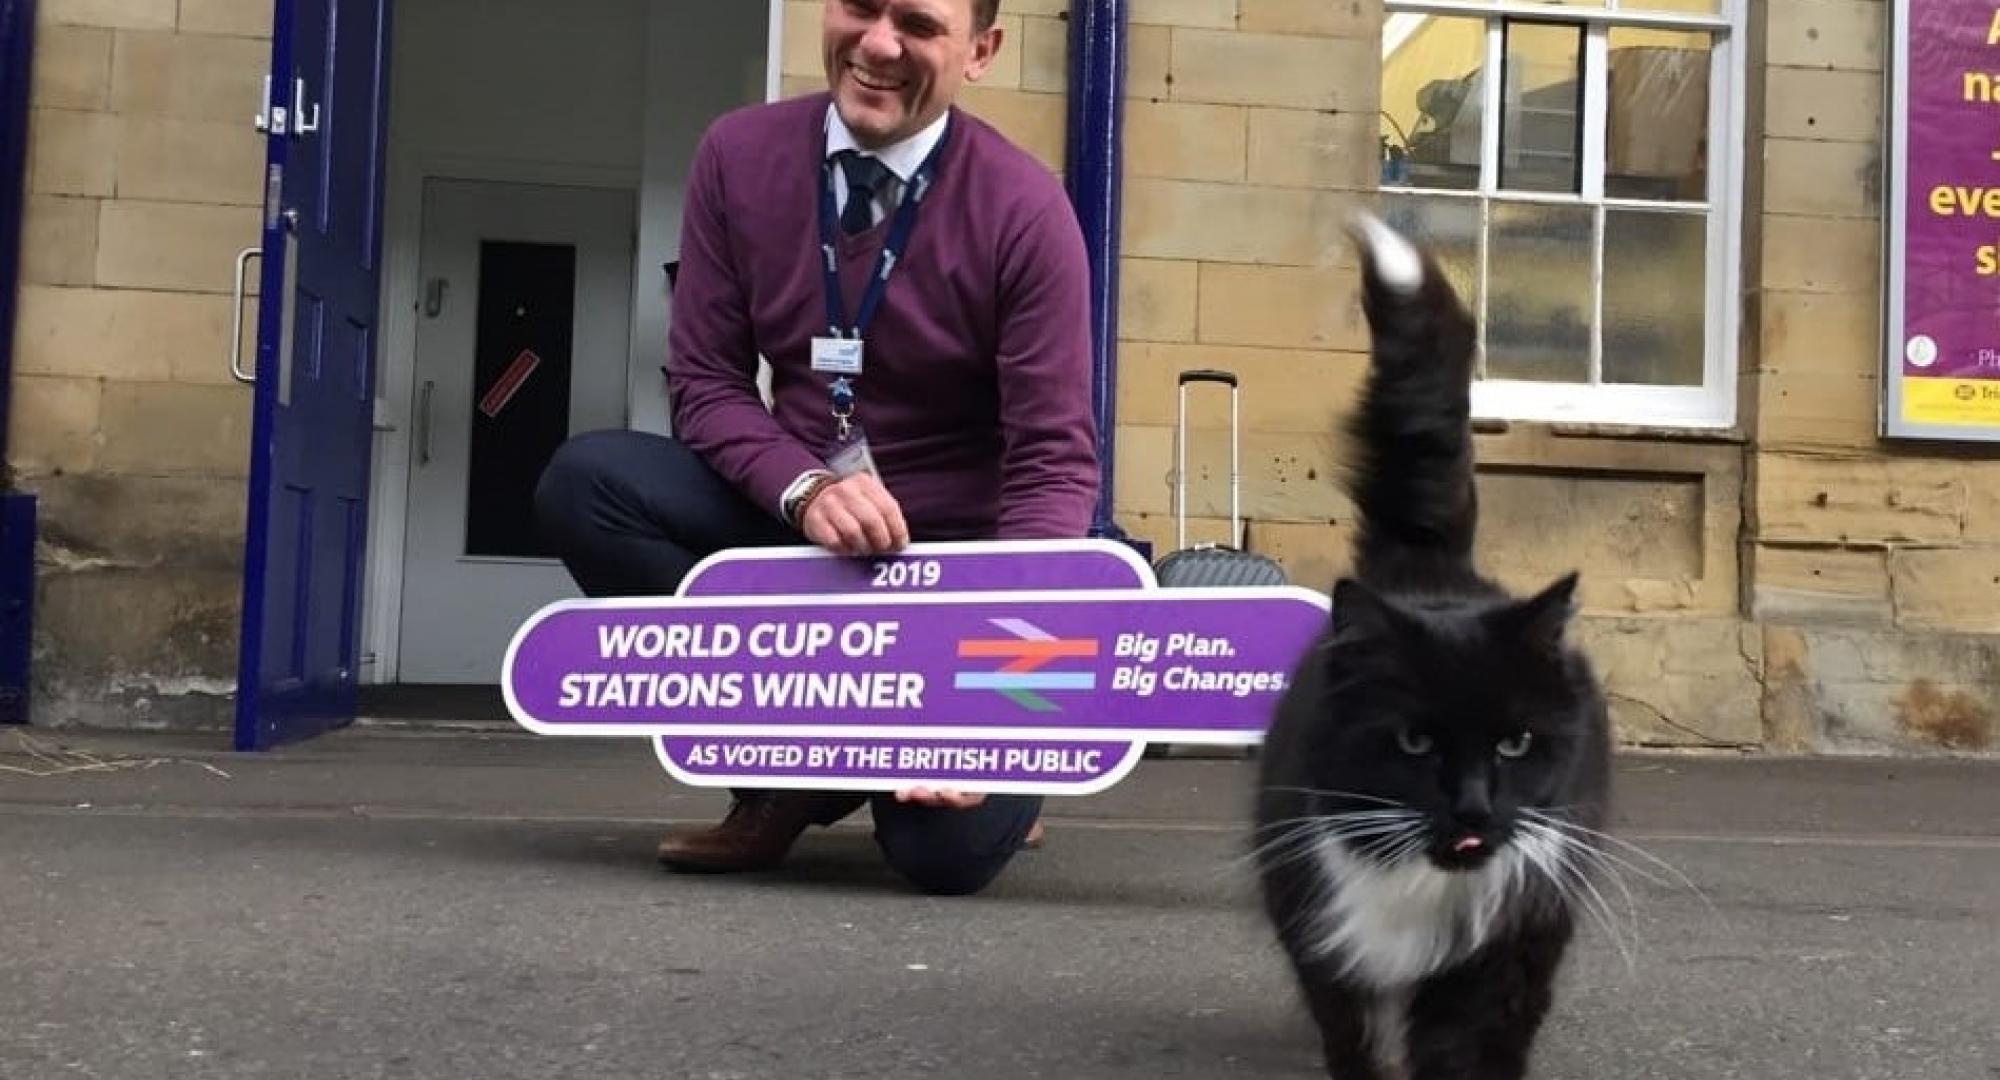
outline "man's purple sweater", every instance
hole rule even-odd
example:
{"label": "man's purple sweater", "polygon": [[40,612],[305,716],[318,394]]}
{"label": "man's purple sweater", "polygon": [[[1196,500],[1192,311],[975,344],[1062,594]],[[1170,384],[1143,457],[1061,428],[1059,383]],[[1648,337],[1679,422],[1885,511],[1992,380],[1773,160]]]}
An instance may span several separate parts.
{"label": "man's purple sweater", "polygon": [[[981,121],[955,109],[932,189],[922,205],[914,236],[865,335],[865,370],[856,380],[856,422],[865,433],[884,483],[900,504],[916,539],[1067,538],[1086,534],[1100,487],[1091,404],[1087,269],[1081,234],[1061,187],[1041,165]],[[758,505],[776,512],[784,488],[807,469],[822,468],[835,434],[826,375],[810,370],[811,339],[827,332],[817,214],[828,97],[822,93],[736,111],[715,122],[697,149],[689,180],[667,364],[676,435]],[[851,322],[890,227],[887,220],[838,244],[843,295]],[[753,381],[759,352],[772,364],[773,409],[767,414]]]}

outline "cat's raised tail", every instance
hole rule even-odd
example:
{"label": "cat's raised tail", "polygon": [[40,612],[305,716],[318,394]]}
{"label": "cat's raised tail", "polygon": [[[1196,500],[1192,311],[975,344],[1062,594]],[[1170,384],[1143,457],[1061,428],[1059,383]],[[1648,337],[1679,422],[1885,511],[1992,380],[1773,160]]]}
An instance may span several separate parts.
{"label": "cat's raised tail", "polygon": [[1356,213],[1348,229],[1362,255],[1363,307],[1372,335],[1371,364],[1358,407],[1345,427],[1352,442],[1347,486],[1360,514],[1355,573],[1364,584],[1392,587],[1471,574],[1477,514],[1470,421],[1470,381],[1476,343],[1475,323],[1433,258],[1372,214]]}

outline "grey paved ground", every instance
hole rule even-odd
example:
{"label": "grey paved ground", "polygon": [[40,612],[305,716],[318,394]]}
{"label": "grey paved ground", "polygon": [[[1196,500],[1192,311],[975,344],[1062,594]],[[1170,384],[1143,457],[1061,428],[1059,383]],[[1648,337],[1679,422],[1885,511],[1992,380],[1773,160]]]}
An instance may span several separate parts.
{"label": "grey paved ground", "polygon": [[[649,860],[661,820],[710,816],[717,797],[670,787],[638,744],[346,734],[267,758],[236,758],[197,738],[34,735],[40,747],[84,751],[119,768],[28,776],[86,759],[29,755],[16,734],[0,737],[0,1077],[680,1078],[903,1077],[1316,1077],[1312,1038],[1234,867],[1247,777],[1243,763],[1156,761],[1106,797],[1053,805],[1050,841],[979,898],[943,901],[909,894],[880,867],[862,827],[812,834],[784,872],[743,878],[685,878],[660,873]],[[1751,1080],[1996,1080],[2000,1067],[2000,764],[1723,761],[1648,756],[1623,763],[1624,834],[1680,868],[1704,894],[1634,880],[1620,948],[1599,929],[1578,953],[1540,1059],[1542,1078],[1747,1078]]]}

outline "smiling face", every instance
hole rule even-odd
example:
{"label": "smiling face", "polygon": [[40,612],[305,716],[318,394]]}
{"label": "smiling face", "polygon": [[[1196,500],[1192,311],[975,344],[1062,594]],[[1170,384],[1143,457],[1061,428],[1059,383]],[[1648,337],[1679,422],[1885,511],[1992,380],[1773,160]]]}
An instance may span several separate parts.
{"label": "smiling face", "polygon": [[981,79],[1000,48],[1002,33],[998,26],[976,27],[975,0],[826,0],[823,21],[823,57],[834,102],[841,118],[862,146],[872,149],[890,145],[922,130],[950,107],[964,82]]}

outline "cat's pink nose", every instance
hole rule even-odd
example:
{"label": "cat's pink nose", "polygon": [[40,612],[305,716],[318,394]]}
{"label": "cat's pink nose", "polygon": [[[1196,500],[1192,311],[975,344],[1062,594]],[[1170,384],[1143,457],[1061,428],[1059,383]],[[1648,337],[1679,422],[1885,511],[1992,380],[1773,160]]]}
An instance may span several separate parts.
{"label": "cat's pink nose", "polygon": [[1483,841],[1476,836],[1468,835],[1457,841],[1453,847],[1453,852],[1458,855],[1476,851],[1483,847]]}

